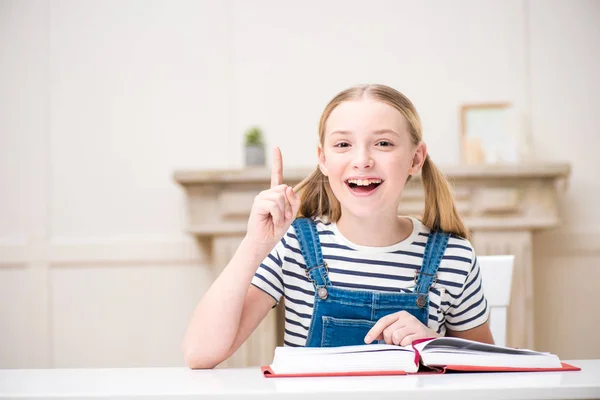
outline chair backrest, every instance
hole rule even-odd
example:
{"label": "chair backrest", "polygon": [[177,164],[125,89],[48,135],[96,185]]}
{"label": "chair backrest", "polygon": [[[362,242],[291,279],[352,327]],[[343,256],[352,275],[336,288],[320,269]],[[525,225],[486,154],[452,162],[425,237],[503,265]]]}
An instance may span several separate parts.
{"label": "chair backrest", "polygon": [[514,255],[499,255],[495,256],[478,256],[484,293],[490,307],[490,326],[496,344],[502,346],[506,346],[506,334],[507,308],[510,302],[510,298],[514,263]]}

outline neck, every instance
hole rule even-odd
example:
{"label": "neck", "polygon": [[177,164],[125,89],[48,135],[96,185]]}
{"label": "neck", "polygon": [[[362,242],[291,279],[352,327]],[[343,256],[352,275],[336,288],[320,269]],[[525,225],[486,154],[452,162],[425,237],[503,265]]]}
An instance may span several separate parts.
{"label": "neck", "polygon": [[400,242],[409,237],[413,230],[413,225],[409,218],[401,217],[396,214],[388,215],[381,215],[365,218],[358,217],[347,213],[342,213],[342,215],[336,224],[338,229],[345,238],[358,245],[376,247],[386,247]]}

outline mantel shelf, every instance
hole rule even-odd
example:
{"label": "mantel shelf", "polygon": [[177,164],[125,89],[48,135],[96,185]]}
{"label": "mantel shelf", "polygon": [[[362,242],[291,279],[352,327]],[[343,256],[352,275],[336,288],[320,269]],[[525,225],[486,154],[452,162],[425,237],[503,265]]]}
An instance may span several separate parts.
{"label": "mantel shelf", "polygon": [[[504,219],[499,217],[496,222],[490,222],[489,220],[472,218],[464,218],[470,229],[484,231],[488,230],[499,231],[511,230],[528,228],[534,230],[555,227],[558,220],[551,218],[543,218],[531,219],[524,223],[514,219]],[[239,235],[244,235],[247,230],[247,224],[244,222],[227,222],[223,223],[217,223],[192,226],[187,230],[188,233],[198,237],[230,236]]]}
{"label": "mantel shelf", "polygon": [[[498,179],[566,179],[570,174],[571,166],[566,163],[531,163],[529,164],[494,164],[475,166],[439,166],[440,170],[451,180],[462,179],[472,179],[477,180],[493,178]],[[271,170],[265,167],[259,168],[248,168],[233,170],[179,170],[174,172],[174,180],[184,186],[199,184],[261,183],[270,181]],[[299,182],[310,174],[314,170],[310,168],[284,168],[283,176],[286,181],[293,182]],[[419,180],[419,175],[414,177]]]}
{"label": "mantel shelf", "polygon": [[244,235],[247,230],[247,223],[243,222],[227,222],[223,223],[203,224],[201,225],[193,226],[188,229],[188,233],[189,233],[198,237],[229,236],[234,235]]}

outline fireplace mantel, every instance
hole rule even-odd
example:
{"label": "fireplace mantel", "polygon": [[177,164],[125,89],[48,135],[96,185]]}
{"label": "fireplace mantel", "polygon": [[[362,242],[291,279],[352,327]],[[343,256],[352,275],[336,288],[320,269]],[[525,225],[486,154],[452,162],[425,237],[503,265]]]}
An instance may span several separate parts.
{"label": "fireplace mantel", "polygon": [[[507,342],[510,347],[533,348],[533,285],[532,236],[535,231],[557,227],[560,222],[558,197],[570,174],[570,165],[562,163],[537,163],[529,164],[439,167],[452,184],[457,207],[472,233],[472,242],[478,255],[514,254],[515,258],[511,304],[508,311]],[[247,221],[254,197],[270,186],[270,168],[250,168],[237,170],[183,170],[174,172],[174,179],[186,189],[189,221],[187,230],[199,239],[216,274],[227,264],[245,234]],[[260,365],[271,361],[273,349],[280,340],[278,312],[272,312],[247,342],[225,365],[230,366]],[[418,216],[422,215],[424,194],[418,175],[405,188],[398,213]],[[311,168],[284,169],[284,184],[295,185],[312,172]]]}

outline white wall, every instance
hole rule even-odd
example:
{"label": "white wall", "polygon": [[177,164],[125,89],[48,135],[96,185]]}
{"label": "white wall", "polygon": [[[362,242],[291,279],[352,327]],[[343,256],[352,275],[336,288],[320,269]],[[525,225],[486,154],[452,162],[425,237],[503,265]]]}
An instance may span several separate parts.
{"label": "white wall", "polygon": [[[458,107],[465,102],[508,101],[520,105],[526,85],[522,29],[514,29],[523,25],[521,1],[494,2],[473,0],[455,2],[433,1],[426,2],[404,1],[304,1],[300,3],[260,0],[256,1],[234,1],[232,5],[232,92],[233,110],[232,137],[236,138],[250,124],[258,122],[266,129],[270,144],[281,145],[285,163],[296,166],[316,166],[317,127],[322,109],[337,92],[356,83],[381,82],[393,86],[407,95],[415,103],[423,120],[425,135],[434,158],[441,164],[457,163],[459,159],[458,124]],[[241,165],[242,156],[238,145],[232,161],[236,165]]]}
{"label": "white wall", "polygon": [[[591,332],[600,329],[598,316],[572,312],[584,299],[590,310],[598,309],[597,286],[590,277],[600,278],[600,215],[594,200],[600,193],[593,179],[598,168],[595,110],[600,106],[598,1],[426,1],[306,1],[301,4],[276,1],[146,1],[4,0],[0,2],[0,356],[0,367],[182,365],[179,346],[188,316],[210,281],[210,272],[193,239],[185,234],[184,194],[170,176],[178,168],[240,168],[242,131],[254,123],[264,127],[269,144],[281,145],[286,166],[315,165],[316,128],[322,108],[337,91],[360,82],[382,82],[398,88],[414,101],[424,122],[426,140],[437,163],[448,165],[459,161],[458,107],[465,102],[507,101],[516,105],[531,121],[535,158],[572,162],[573,172],[564,199],[567,221],[562,229],[536,237],[537,341],[545,349],[564,357],[600,356],[600,347],[587,354],[582,346],[594,344]],[[563,253],[557,244],[575,236]],[[585,258],[576,250],[584,242]],[[556,295],[561,286],[571,293]]]}
{"label": "white wall", "polygon": [[531,117],[532,115],[534,148],[539,159],[569,161],[572,166],[572,176],[562,199],[562,213],[565,219],[562,229],[540,233],[534,240],[536,307],[536,344],[573,358],[600,358],[600,343],[597,338],[600,327],[600,299],[598,295],[600,278],[600,219],[598,175],[600,171],[598,113],[600,100],[600,2],[592,0],[571,2],[555,0],[537,0],[530,2]]}

